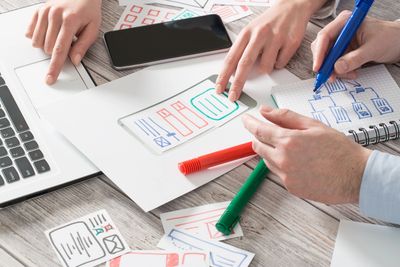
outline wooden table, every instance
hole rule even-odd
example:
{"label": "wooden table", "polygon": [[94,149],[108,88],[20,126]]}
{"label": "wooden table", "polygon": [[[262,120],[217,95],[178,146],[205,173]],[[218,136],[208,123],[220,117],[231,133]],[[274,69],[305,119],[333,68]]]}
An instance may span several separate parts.
{"label": "wooden table", "polygon": [[[58,266],[59,262],[44,234],[45,230],[75,219],[100,209],[106,209],[120,229],[132,249],[156,249],[156,244],[163,234],[159,213],[211,203],[230,200],[257,163],[258,159],[253,159],[210,183],[151,212],[145,213],[119,190],[107,177],[101,176],[58,190],[7,208],[0,211],[0,266]],[[332,256],[339,220],[344,219],[373,223],[380,222],[361,216],[357,205],[344,205],[330,206],[297,198],[287,192],[278,177],[271,175],[245,210],[241,223],[245,236],[227,241],[228,243],[255,253],[252,266],[328,266]],[[128,74],[133,71],[117,72],[111,68],[100,36],[83,61],[98,85]],[[331,20],[309,22],[305,38],[299,50],[287,67],[293,73],[302,79],[312,78],[311,66],[312,62],[310,44],[320,29]],[[118,6],[118,0],[103,0],[103,21],[100,35],[114,27],[124,8]],[[369,14],[376,17],[391,20],[400,18],[400,6],[396,0],[378,0]],[[0,0],[0,13],[36,2],[38,0]],[[262,12],[264,8],[252,8],[254,15],[228,25],[229,29],[237,33],[252,19]],[[400,155],[400,140],[370,147],[394,154]],[[400,65],[387,65],[388,68],[398,83],[400,83]],[[351,9],[353,1],[344,0],[338,10]]]}

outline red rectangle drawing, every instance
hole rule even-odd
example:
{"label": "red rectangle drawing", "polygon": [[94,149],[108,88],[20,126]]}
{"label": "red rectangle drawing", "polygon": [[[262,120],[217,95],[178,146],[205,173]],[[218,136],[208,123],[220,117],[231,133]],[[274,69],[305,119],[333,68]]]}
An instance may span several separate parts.
{"label": "red rectangle drawing", "polygon": [[189,128],[190,127],[183,122],[183,121],[178,118],[173,114],[169,111],[166,109],[164,108],[156,112],[159,115],[171,126],[179,133],[183,136],[187,136],[193,133],[193,131]]}
{"label": "red rectangle drawing", "polygon": [[177,101],[171,105],[179,114],[199,129],[200,129],[207,126],[208,124],[209,123],[198,114],[191,109],[189,108],[180,101]]}

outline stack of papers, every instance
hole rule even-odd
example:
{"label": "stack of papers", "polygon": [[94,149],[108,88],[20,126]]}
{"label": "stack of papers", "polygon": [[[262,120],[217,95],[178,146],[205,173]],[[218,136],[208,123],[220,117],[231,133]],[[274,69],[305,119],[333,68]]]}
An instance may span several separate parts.
{"label": "stack of papers", "polygon": [[[225,23],[231,22],[253,14],[249,7],[250,6],[259,6],[270,7],[272,0],[119,0],[120,6],[127,6],[114,29],[123,29],[164,22],[178,19],[189,18],[209,14],[216,14],[220,16]],[[169,7],[160,7],[159,4]]]}
{"label": "stack of papers", "polygon": [[191,208],[161,214],[161,220],[165,233],[157,245],[161,250],[131,250],[107,212],[103,209],[49,230],[45,232],[50,243],[64,267],[92,267],[108,261],[106,267],[129,267],[133,266],[172,267],[206,267],[210,266],[227,267],[245,267],[249,265],[255,255],[249,252],[218,241],[243,236],[242,229],[238,223],[230,235],[224,236],[216,230],[215,225],[218,220],[229,204],[229,202],[223,202]]}

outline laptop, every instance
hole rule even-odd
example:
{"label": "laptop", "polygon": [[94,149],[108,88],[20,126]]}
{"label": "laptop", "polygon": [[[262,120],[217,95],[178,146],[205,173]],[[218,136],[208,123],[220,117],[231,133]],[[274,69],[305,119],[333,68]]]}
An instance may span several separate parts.
{"label": "laptop", "polygon": [[0,50],[0,208],[20,201],[70,184],[80,180],[100,174],[99,170],[82,154],[44,120],[40,116],[40,108],[95,86],[88,73],[82,65],[76,67],[68,60],[56,84],[49,86],[45,84],[44,80],[51,58],[40,49],[33,48],[30,40],[25,37],[26,28],[34,12],[42,4],[39,4],[0,14],[0,31],[1,35]]}

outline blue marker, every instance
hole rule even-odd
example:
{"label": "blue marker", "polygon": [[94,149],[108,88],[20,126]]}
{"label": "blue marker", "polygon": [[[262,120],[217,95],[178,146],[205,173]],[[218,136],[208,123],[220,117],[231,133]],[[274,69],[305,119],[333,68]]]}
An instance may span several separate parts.
{"label": "blue marker", "polygon": [[349,18],[333,46],[325,59],[321,68],[317,74],[315,83],[314,92],[315,92],[328,80],[332,73],[336,62],[344,53],[348,47],[350,43],[367,14],[374,1],[375,0],[355,0],[355,7],[350,18]]}

